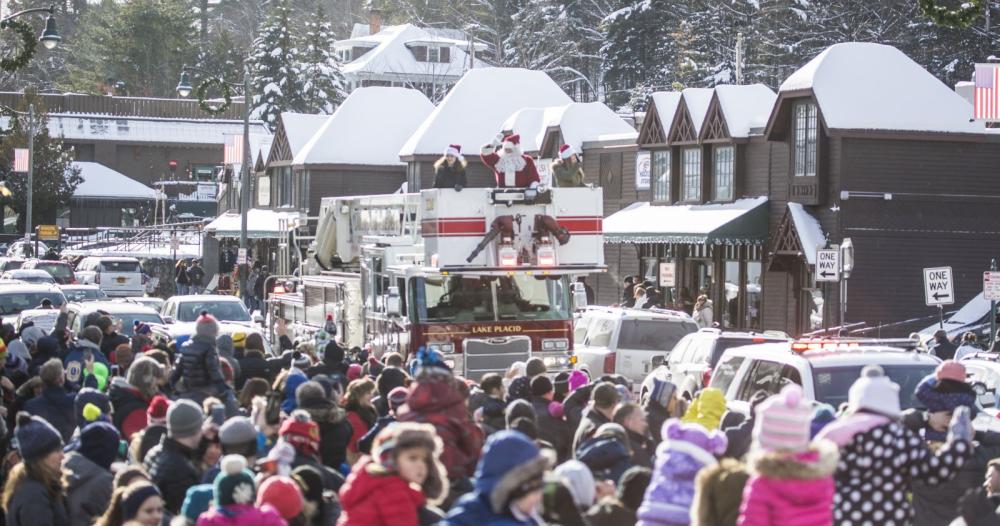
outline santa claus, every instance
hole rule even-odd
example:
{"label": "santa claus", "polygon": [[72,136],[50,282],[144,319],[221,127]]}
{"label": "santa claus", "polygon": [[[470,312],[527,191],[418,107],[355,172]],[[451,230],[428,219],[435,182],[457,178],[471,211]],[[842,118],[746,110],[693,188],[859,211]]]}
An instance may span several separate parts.
{"label": "santa claus", "polygon": [[[519,135],[510,135],[505,137],[498,135],[492,143],[483,146],[481,153],[481,158],[484,164],[493,169],[497,187],[508,187],[531,188],[537,187],[540,183],[540,178],[532,158],[522,153],[519,141]],[[497,150],[498,146],[500,150],[498,154]]]}

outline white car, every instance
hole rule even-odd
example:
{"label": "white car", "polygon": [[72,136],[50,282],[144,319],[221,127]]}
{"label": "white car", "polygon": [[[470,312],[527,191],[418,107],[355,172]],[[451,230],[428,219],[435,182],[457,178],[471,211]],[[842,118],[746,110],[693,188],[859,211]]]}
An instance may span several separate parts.
{"label": "white car", "polygon": [[55,278],[45,270],[37,269],[22,269],[13,270],[7,271],[0,275],[0,279],[9,280],[18,280],[26,283],[39,284],[56,284]]}
{"label": "white car", "polygon": [[[193,323],[173,323],[162,325],[150,325],[154,335],[154,339],[158,339],[166,343],[173,341],[185,341],[195,334],[195,328]],[[226,322],[220,322],[220,335],[227,334],[231,336],[241,332],[244,336],[254,333],[261,334],[265,349],[265,356],[272,356],[272,348],[266,336],[261,328],[236,323]]]}
{"label": "white car", "polygon": [[120,324],[120,333],[130,337],[134,334],[134,325],[136,321],[152,325],[162,325],[163,321],[159,314],[153,309],[142,305],[117,301],[104,301],[100,302],[72,303],[68,307],[67,325],[73,332],[78,334],[83,327],[87,317],[94,313],[106,314]]}
{"label": "white car", "polygon": [[234,296],[216,295],[187,295],[170,297],[162,306],[160,312],[167,324],[181,324],[188,323],[193,324],[204,310],[221,322],[229,322],[251,326],[261,322],[251,315],[240,298]]}
{"label": "white car", "polygon": [[60,288],[69,302],[81,302],[106,300],[108,297],[97,285],[61,285]]}
{"label": "white car", "polygon": [[698,331],[698,327],[691,317],[681,312],[600,307],[587,307],[574,324],[574,346],[573,353],[577,361],[575,367],[588,372],[592,378],[607,374],[621,374],[634,383],[640,382],[653,368],[654,359],[661,361],[667,357],[677,342],[687,334]]}
{"label": "white car", "polygon": [[20,332],[23,326],[29,322],[45,331],[46,333],[50,333],[55,326],[60,311],[56,309],[30,309],[22,311],[18,316],[15,325],[15,330]]}
{"label": "white car", "polygon": [[919,406],[914,396],[915,388],[924,377],[933,373],[940,360],[929,354],[905,349],[894,345],[903,340],[828,340],[824,341],[807,340],[802,341],[762,344],[728,349],[722,356],[712,376],[709,386],[720,389],[725,395],[729,409],[745,414],[749,413],[749,402],[756,392],[763,391],[768,394],[777,394],[786,384],[795,383],[802,387],[805,399],[828,404],[836,408],[847,401],[849,389],[858,378],[863,367],[870,364],[880,365],[888,377],[900,387],[900,404],[903,409]]}
{"label": "white car", "polygon": [[82,284],[96,284],[109,296],[119,297],[142,296],[145,292],[146,277],[142,270],[139,260],[131,257],[105,257],[86,257],[78,263],[75,276],[78,282]]}
{"label": "white car", "polygon": [[27,241],[22,239],[11,244],[8,248],[6,256],[10,258],[16,258],[27,259],[41,256],[49,250],[46,244],[40,241]]}
{"label": "white car", "polygon": [[0,315],[4,323],[16,323],[18,315],[23,311],[38,308],[46,298],[53,303],[53,307],[58,309],[66,300],[64,295],[57,286],[50,284],[33,284],[21,283],[19,284],[0,284]]}

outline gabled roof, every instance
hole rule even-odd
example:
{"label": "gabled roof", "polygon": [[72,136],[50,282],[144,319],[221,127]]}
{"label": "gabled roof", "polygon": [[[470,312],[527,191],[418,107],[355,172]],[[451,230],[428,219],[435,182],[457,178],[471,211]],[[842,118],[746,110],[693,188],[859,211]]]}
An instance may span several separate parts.
{"label": "gabled roof", "polygon": [[383,165],[393,166],[402,164],[398,154],[400,148],[434,109],[433,104],[418,90],[394,87],[365,87],[354,90],[296,155],[293,162],[295,166],[325,164]]}
{"label": "gabled roof", "polygon": [[672,92],[655,92],[650,95],[650,101],[647,107],[647,111],[640,127],[637,141],[641,144],[666,144],[681,98],[681,91]]}
{"label": "gabled roof", "polygon": [[815,98],[827,129],[952,133],[986,133],[983,122],[970,122],[972,107],[967,101],[898,49],[880,44],[851,42],[833,45],[825,50],[785,80],[778,91],[781,98],[812,94]]}
{"label": "gabled roof", "polygon": [[507,119],[501,127],[502,131],[510,131],[521,135],[521,145],[524,152],[537,152],[543,147],[547,131],[552,128],[558,128],[563,143],[571,145],[577,152],[581,152],[584,142],[599,140],[601,137],[614,136],[619,139],[628,136],[634,139],[637,135],[636,131],[617,114],[603,103],[593,102],[591,103],[572,103],[567,105],[543,108],[527,108],[517,111]]}
{"label": "gabled roof", "polygon": [[[435,77],[460,77],[469,66],[469,57],[466,51],[467,45],[465,41],[444,37],[432,31],[409,24],[393,26],[386,26],[378,34],[361,36],[336,42],[337,47],[359,46],[374,47],[369,52],[342,66],[342,72],[346,74],[397,74],[402,76],[413,75],[423,75]],[[419,62],[407,45],[426,45],[430,43],[444,45],[450,48],[449,62]],[[482,67],[486,64],[477,59],[475,66]]]}
{"label": "gabled roof", "polygon": [[276,161],[292,161],[297,154],[328,119],[330,115],[318,114],[305,114],[289,112],[282,112],[279,117],[279,122],[274,134],[266,161],[267,165]]}
{"label": "gabled roof", "polygon": [[517,110],[528,107],[562,106],[573,102],[566,94],[545,72],[516,68],[484,68],[470,70],[460,79],[432,113],[414,133],[399,152],[400,157],[407,158],[416,155],[440,155],[448,144],[461,144],[465,152],[474,152],[494,138],[506,119]]}
{"label": "gabled roof", "polygon": [[750,85],[719,85],[715,87],[715,94],[731,138],[748,138],[752,129],[765,127],[774,106],[777,96],[771,89],[761,83]]}
{"label": "gabled roof", "polygon": [[689,112],[694,130],[696,136],[700,134],[701,128],[704,123],[714,91],[712,88],[686,88],[681,93],[683,102]]}
{"label": "gabled roof", "polygon": [[83,181],[78,185],[73,194],[73,198],[140,199],[155,199],[156,195],[155,190],[133,179],[102,164],[94,162],[73,161],[72,166],[79,169]]}

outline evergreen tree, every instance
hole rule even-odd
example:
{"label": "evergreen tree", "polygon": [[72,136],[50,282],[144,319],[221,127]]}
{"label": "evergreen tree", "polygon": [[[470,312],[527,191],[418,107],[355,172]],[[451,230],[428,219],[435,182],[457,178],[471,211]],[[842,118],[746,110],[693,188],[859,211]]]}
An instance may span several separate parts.
{"label": "evergreen tree", "polygon": [[[68,207],[73,193],[82,180],[79,169],[72,167],[72,152],[65,148],[61,138],[49,136],[44,110],[36,102],[36,116],[41,122],[34,138],[32,204],[32,224],[54,224],[59,211]],[[8,207],[18,214],[17,231],[23,233],[27,202],[27,174],[12,172],[14,148],[27,148],[28,134],[25,117],[11,119],[10,128],[0,141],[0,177],[11,192],[10,197],[0,197],[0,207]],[[27,102],[21,108],[27,110]]]}
{"label": "evergreen tree", "polygon": [[315,17],[306,22],[302,38],[299,47],[301,64],[299,66],[302,81],[302,97],[307,112],[332,113],[345,96],[344,80],[340,70],[340,66],[334,54],[334,46],[335,40],[330,23],[326,20],[324,11],[320,6]]}
{"label": "evergreen tree", "polygon": [[206,41],[199,50],[196,64],[200,68],[214,73],[229,81],[236,82],[242,82],[244,65],[246,59],[244,48],[241,48],[232,32],[224,28],[213,28],[208,35]]}
{"label": "evergreen tree", "polygon": [[601,51],[606,65],[604,76],[605,101],[613,107],[628,106],[639,107],[650,92],[670,89],[674,80],[670,74],[676,55],[672,36],[679,26],[679,20],[670,12],[671,0],[635,0],[604,18],[607,35],[606,41]]}
{"label": "evergreen tree", "polygon": [[252,113],[273,130],[280,113],[288,111],[302,111],[307,108],[303,99],[298,56],[299,52],[294,46],[290,25],[290,11],[287,0],[276,0],[272,5],[266,22],[255,42],[250,58],[250,69],[252,77]]}

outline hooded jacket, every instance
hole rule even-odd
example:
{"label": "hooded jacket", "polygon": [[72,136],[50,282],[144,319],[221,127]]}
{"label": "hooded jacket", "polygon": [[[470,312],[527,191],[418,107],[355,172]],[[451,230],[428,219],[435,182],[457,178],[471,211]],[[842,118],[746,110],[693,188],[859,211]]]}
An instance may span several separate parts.
{"label": "hooded jacket", "polygon": [[836,468],[839,455],[836,445],[829,441],[823,440],[813,443],[807,451],[796,454],[769,452],[752,455],[750,463],[751,477],[745,486],[738,524],[748,526],[833,526],[832,509],[835,489],[832,475]]}
{"label": "hooded jacket", "polygon": [[50,496],[48,489],[40,482],[28,476],[21,484],[14,493],[5,512],[6,526],[57,526],[70,524],[65,499],[56,499]]}
{"label": "hooded jacket", "polygon": [[632,466],[631,455],[628,447],[615,437],[611,436],[598,436],[587,441],[582,444],[577,454],[577,459],[585,464],[594,474],[595,478],[602,480],[610,480],[616,483],[624,472]]}
{"label": "hooded jacket", "polygon": [[91,524],[94,519],[102,515],[106,510],[110,502],[113,490],[113,476],[111,472],[102,468],[78,452],[70,452],[64,459],[63,466],[67,473],[67,498],[66,503],[70,518],[70,526],[86,526]]}
{"label": "hooded jacket", "polygon": [[483,431],[470,420],[463,393],[459,389],[454,378],[449,376],[430,376],[418,380],[411,388],[406,403],[397,413],[397,419],[402,422],[419,422],[428,423],[434,426],[444,445],[441,461],[447,468],[449,478],[452,482],[473,476],[483,443]]}
{"label": "hooded jacket", "polygon": [[221,391],[225,390],[225,383],[214,340],[210,343],[194,336],[182,345],[176,367],[173,370],[170,383],[177,389],[179,380],[183,379],[184,389],[178,389],[178,392],[197,390],[215,389]]}
{"label": "hooded jacket", "polygon": [[426,499],[422,492],[399,476],[390,474],[378,475],[371,473],[369,469],[372,463],[370,458],[365,458],[351,473],[340,490],[342,512],[338,526],[419,526],[418,510],[426,504]]}
{"label": "hooded jacket", "polygon": [[179,513],[188,488],[199,483],[200,474],[193,461],[193,450],[167,436],[163,436],[161,443],[150,450],[146,456],[144,464],[151,480],[161,491],[165,506],[173,515]]}
{"label": "hooded jacket", "polygon": [[129,384],[123,379],[119,377],[112,380],[109,396],[113,409],[113,423],[121,432],[124,439],[130,440],[134,434],[147,427],[147,417],[146,413],[149,403],[139,390]]}
{"label": "hooded jacket", "polygon": [[745,466],[740,462],[731,458],[723,458],[719,463],[701,470],[696,477],[694,503],[692,510],[692,526],[735,526],[739,517],[743,491],[749,478],[749,474]]}
{"label": "hooded jacket", "polygon": [[318,400],[304,400],[299,408],[309,413],[313,421],[318,424],[320,433],[320,457],[323,464],[336,470],[340,469],[341,465],[345,463],[347,447],[353,433],[352,425],[347,420],[343,409],[328,399],[320,399]]}
{"label": "hooded jacket", "polygon": [[[70,348],[63,361],[65,371],[66,381],[70,386],[83,386],[85,379],[83,372],[85,367],[85,355],[88,350],[96,363],[102,363],[106,366],[109,366],[107,359],[98,346],[86,339],[80,338],[75,345]],[[92,387],[98,387],[94,384]]]}
{"label": "hooded jacket", "polygon": [[24,409],[30,414],[43,418],[59,431],[65,444],[69,442],[76,428],[76,418],[74,402],[75,396],[60,386],[58,387],[46,387],[40,395],[30,400],[25,404]]}

